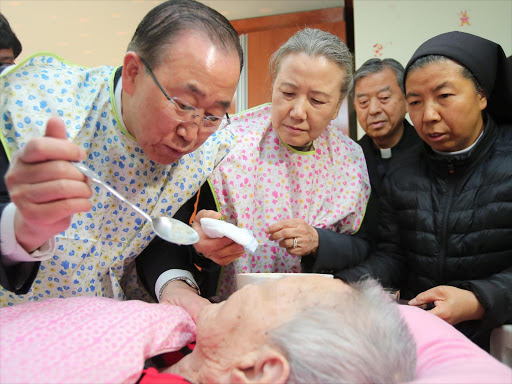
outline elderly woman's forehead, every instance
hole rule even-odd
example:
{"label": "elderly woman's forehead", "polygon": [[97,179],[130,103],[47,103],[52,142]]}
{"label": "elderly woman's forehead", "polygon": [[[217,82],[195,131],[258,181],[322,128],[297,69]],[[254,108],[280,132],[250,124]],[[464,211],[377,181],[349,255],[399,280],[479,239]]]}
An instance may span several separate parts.
{"label": "elderly woman's forehead", "polygon": [[270,292],[279,292],[283,295],[287,296],[291,294],[292,295],[317,294],[324,294],[335,291],[344,291],[352,289],[345,283],[338,279],[334,279],[323,276],[314,275],[308,276],[301,275],[296,277],[293,276],[282,279],[274,283],[274,287],[269,287]]}

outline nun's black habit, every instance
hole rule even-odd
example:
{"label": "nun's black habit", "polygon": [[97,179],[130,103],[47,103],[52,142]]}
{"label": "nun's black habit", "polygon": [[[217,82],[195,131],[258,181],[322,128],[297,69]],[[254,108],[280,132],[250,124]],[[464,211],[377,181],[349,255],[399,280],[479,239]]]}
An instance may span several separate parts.
{"label": "nun's black habit", "polygon": [[483,319],[461,322],[456,327],[484,349],[489,350],[489,336],[492,329],[512,321],[512,68],[501,47],[494,42],[463,32],[448,32],[432,38],[420,46],[407,65],[404,81],[412,64],[419,58],[430,55],[446,56],[469,69],[484,89],[488,102],[483,114],[485,127],[481,138],[468,152],[453,157],[436,154],[426,144],[424,149],[410,151],[390,173],[384,182],[385,194],[381,202],[382,214],[379,218],[379,237],[376,251],[360,266],[337,273],[337,277],[350,281],[356,280],[365,275],[372,275],[389,287],[400,287],[403,299],[411,299],[420,293],[437,286],[446,285],[472,291],[485,310]]}

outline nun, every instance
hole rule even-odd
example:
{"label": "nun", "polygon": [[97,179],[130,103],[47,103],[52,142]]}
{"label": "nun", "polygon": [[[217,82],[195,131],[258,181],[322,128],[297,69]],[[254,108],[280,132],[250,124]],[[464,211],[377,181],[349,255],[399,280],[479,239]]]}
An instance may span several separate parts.
{"label": "nun", "polygon": [[425,143],[420,151],[411,151],[390,173],[385,183],[385,195],[382,202],[384,211],[380,219],[378,244],[375,253],[359,266],[342,272],[337,276],[348,281],[370,274],[379,279],[385,286],[401,288],[401,298],[409,300],[409,304],[422,307],[456,327],[482,348],[489,350],[489,339],[492,329],[512,321],[512,67],[500,45],[478,36],[461,32],[448,32],[429,39],[418,48],[406,66],[404,82],[409,114],[418,134]]}

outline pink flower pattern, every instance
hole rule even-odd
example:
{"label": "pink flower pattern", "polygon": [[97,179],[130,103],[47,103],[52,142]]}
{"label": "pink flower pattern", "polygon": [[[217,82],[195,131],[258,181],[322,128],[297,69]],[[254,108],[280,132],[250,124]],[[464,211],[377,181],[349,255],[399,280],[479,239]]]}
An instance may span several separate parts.
{"label": "pink flower pattern", "polygon": [[312,151],[300,152],[282,142],[271,124],[271,104],[266,104],[233,116],[229,129],[234,133],[236,144],[210,177],[210,181],[217,198],[220,210],[228,222],[252,231],[260,244],[253,255],[246,253],[234,262],[224,268],[219,288],[219,296],[226,297],[235,290],[235,274],[254,272],[268,273],[275,272],[301,272],[300,257],[290,254],[275,241],[269,240],[263,229],[282,219],[303,218],[310,226],[351,234],[357,231],[363,219],[370,190],[370,186],[364,156],[360,146],[345,135],[340,128],[330,125],[322,135],[316,139]]}

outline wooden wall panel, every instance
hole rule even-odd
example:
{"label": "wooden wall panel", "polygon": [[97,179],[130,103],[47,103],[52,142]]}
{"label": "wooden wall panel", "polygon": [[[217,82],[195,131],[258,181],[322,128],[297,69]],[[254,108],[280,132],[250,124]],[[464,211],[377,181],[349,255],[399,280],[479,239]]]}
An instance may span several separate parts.
{"label": "wooden wall panel", "polygon": [[[297,31],[306,27],[321,29],[336,35],[346,42],[346,26],[342,7],[328,9],[256,18],[230,21],[239,34],[247,34],[247,41],[248,45],[247,54],[248,88],[248,107],[251,108],[271,101],[271,75],[269,71],[269,63],[271,55],[276,51],[278,47],[290,38]],[[346,132],[348,135],[348,110],[346,100],[342,106],[337,122],[346,128]]]}
{"label": "wooden wall panel", "polygon": [[277,49],[280,45],[287,41],[289,37],[293,35],[298,29],[294,27],[292,28],[285,28],[266,31],[254,32],[248,34],[248,50],[247,54],[248,60],[248,102],[249,108],[271,101],[271,78],[269,75],[269,61],[271,56]]}
{"label": "wooden wall panel", "polygon": [[[269,72],[269,61],[272,54],[276,51],[278,47],[289,39],[293,34],[299,30],[298,26],[264,31],[248,33],[248,90],[248,101],[249,107],[253,107],[271,100],[271,76]],[[308,27],[321,29],[334,34],[345,40],[345,22],[337,22],[335,23],[328,23],[310,24]]]}
{"label": "wooden wall panel", "polygon": [[302,26],[323,23],[334,23],[344,21],[344,7],[337,7],[335,8],[331,8],[309,11],[269,16],[251,18],[236,20],[232,20],[231,23],[239,35],[260,31],[264,31],[296,26]]}

